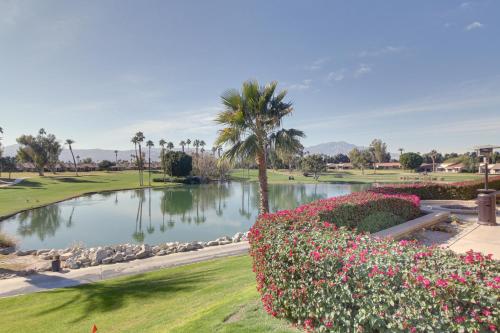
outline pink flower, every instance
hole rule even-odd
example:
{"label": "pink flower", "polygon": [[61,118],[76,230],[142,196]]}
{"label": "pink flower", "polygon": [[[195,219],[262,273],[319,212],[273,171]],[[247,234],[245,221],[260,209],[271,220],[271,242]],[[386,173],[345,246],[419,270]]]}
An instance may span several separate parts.
{"label": "pink flower", "polygon": [[319,261],[321,259],[321,255],[318,251],[314,251],[313,250],[312,255],[315,261]]}
{"label": "pink flower", "polygon": [[441,287],[446,287],[448,286],[448,282],[446,280],[442,279],[438,279],[436,282],[436,286]]}
{"label": "pink flower", "polygon": [[465,317],[461,316],[455,318],[455,322],[460,324],[461,323],[465,322]]}

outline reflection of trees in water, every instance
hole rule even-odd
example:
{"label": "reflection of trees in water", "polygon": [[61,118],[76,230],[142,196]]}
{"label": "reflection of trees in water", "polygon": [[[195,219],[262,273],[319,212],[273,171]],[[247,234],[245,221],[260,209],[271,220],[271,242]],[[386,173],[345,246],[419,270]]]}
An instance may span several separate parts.
{"label": "reflection of trees in water", "polygon": [[150,234],[152,234],[153,233],[155,229],[153,225],[152,227],[151,220],[151,188],[149,188],[148,191],[148,207],[149,205],[148,211],[149,223],[147,228],[147,232]]}
{"label": "reflection of trees in water", "polygon": [[218,216],[223,215],[223,210],[226,206],[225,198],[229,197],[229,189],[227,184],[210,184],[199,186],[190,186],[164,190],[160,204],[160,208],[162,213],[162,223],[159,230],[166,230],[165,221],[165,214],[169,215],[168,225],[172,228],[175,223],[173,217],[177,217],[182,223],[190,223],[201,224],[207,221],[206,212],[208,209],[213,208]]}
{"label": "reflection of trees in water", "polygon": [[72,208],[69,218],[65,221],[61,215],[61,210],[60,206],[56,204],[19,213],[18,218],[19,222],[18,233],[22,236],[28,236],[37,235],[39,239],[43,241],[48,236],[54,236],[56,232],[61,226],[62,222],[67,228],[71,228],[73,224],[73,218],[75,207]]}
{"label": "reflection of trees in water", "polygon": [[134,240],[140,243],[144,242],[145,236],[144,232],[142,229],[143,204],[145,201],[145,194],[144,190],[134,190],[133,192],[133,196],[131,197],[135,197],[138,198],[138,207],[136,217],[135,226],[135,230],[132,236]]}
{"label": "reflection of trees in water", "polygon": [[[308,186],[304,184],[269,184],[269,196],[270,210],[274,211],[286,209],[292,209],[305,203],[320,199],[323,199],[327,197],[327,193],[318,189],[318,184],[310,185]],[[252,200],[254,211],[258,206],[258,184],[252,184],[253,194]],[[307,189],[313,186],[312,191]]]}
{"label": "reflection of trees in water", "polygon": [[242,183],[244,182],[240,183],[241,189],[241,206],[238,211],[239,211],[240,215],[244,217],[248,220],[251,218],[253,210],[254,210],[254,206],[250,207],[251,200],[252,184],[250,183]]}

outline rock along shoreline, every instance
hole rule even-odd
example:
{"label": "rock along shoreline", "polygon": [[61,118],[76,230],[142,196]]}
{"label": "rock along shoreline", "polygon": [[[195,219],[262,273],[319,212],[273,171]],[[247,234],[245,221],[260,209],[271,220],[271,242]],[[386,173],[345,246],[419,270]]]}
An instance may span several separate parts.
{"label": "rock along shoreline", "polygon": [[[238,232],[233,237],[227,236],[223,236],[211,241],[205,242],[194,241],[185,243],[181,242],[169,242],[153,246],[146,244],[139,245],[131,243],[108,246],[91,247],[91,248],[76,246],[64,249],[17,250],[10,248],[3,248],[4,254],[13,253],[18,256],[25,256],[32,255],[44,260],[53,260],[58,257],[61,263],[61,268],[70,269],[76,269],[93,266],[110,264],[148,258],[154,256],[162,256],[182,252],[186,252],[198,250],[206,247],[219,246],[247,241],[249,232]],[[41,271],[47,271],[52,269],[50,265],[46,265]]]}

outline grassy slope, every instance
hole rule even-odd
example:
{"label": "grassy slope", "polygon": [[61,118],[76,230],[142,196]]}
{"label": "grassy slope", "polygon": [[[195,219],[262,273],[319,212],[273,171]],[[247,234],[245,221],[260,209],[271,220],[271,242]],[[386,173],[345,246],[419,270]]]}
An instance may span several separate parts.
{"label": "grassy slope", "polygon": [[[363,176],[359,170],[347,170],[343,171],[329,171],[320,175],[319,182],[352,183],[394,182],[401,182],[401,177],[420,177],[417,173],[406,172],[395,170],[379,170],[375,173],[371,170],[366,170]],[[316,183],[312,177],[304,177],[301,172],[291,172],[295,179],[294,181],[287,180],[290,174],[287,170],[276,170],[278,171],[268,170],[268,179],[270,183]],[[431,177],[437,177],[440,181],[443,177],[445,182],[451,182],[471,180],[482,179],[481,175],[466,173],[451,174],[439,173],[434,173]],[[233,180],[257,181],[257,170],[249,170],[237,169],[231,172],[231,176]]]}
{"label": "grassy slope", "polygon": [[[40,177],[34,174],[21,173],[13,174],[13,178],[18,177],[31,177],[14,186],[0,188],[0,216],[4,216],[21,210],[41,206],[50,203],[62,200],[90,192],[134,188],[138,188],[138,177],[137,172],[125,171],[127,172],[96,172],[84,174],[79,177],[75,177],[73,173],[64,173],[53,175],[48,174],[44,177]],[[166,186],[165,184],[152,182],[152,186]],[[146,172],[144,175],[145,184],[148,184],[148,177]]]}
{"label": "grassy slope", "polygon": [[255,286],[255,277],[251,269],[251,260],[249,256],[240,256],[215,260],[128,277],[110,280],[93,284],[9,298],[0,299],[0,307],[2,311],[2,332],[89,332],[91,327],[95,322],[100,332],[280,332],[297,332],[286,323],[270,317],[263,311]]}

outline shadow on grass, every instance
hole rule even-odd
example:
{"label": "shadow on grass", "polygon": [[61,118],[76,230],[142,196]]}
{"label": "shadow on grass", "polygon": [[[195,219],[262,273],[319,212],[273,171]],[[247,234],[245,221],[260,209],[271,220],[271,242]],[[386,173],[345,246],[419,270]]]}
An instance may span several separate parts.
{"label": "shadow on grass", "polygon": [[167,276],[163,275],[152,277],[142,274],[129,277],[110,283],[97,283],[78,286],[70,289],[60,289],[52,291],[53,294],[73,292],[77,293],[75,296],[61,304],[47,309],[37,313],[37,316],[42,316],[60,310],[64,311],[65,307],[76,304],[82,304],[81,315],[70,322],[76,323],[86,318],[95,313],[101,313],[111,311],[115,311],[129,304],[133,305],[135,301],[145,302],[150,298],[160,298],[167,299],[177,297],[176,293],[192,291],[203,288],[209,280],[213,280],[216,269],[197,272],[198,273],[188,272],[177,273],[175,276],[171,275]]}
{"label": "shadow on grass", "polygon": [[65,183],[102,183],[102,181],[97,181],[86,179],[81,178],[65,177],[52,177],[53,180]]}

